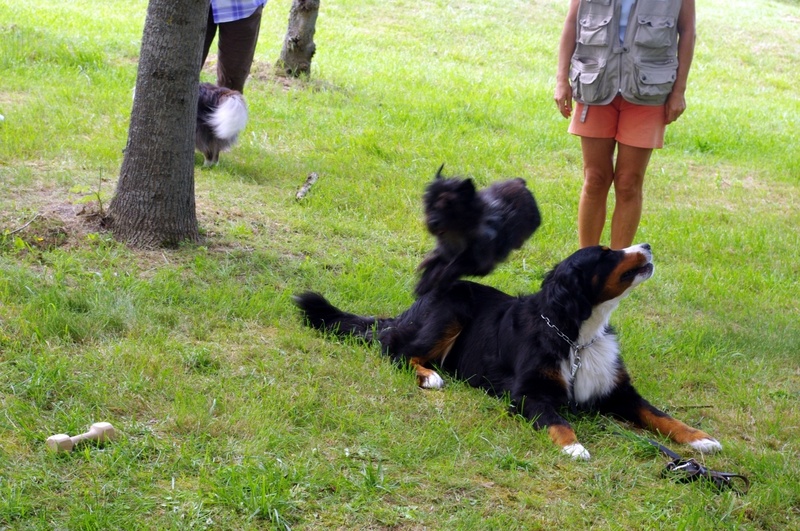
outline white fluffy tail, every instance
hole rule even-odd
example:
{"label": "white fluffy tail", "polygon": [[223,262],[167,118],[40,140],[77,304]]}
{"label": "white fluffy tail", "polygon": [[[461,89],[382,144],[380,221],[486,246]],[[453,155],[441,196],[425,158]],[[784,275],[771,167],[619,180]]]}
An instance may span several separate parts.
{"label": "white fluffy tail", "polygon": [[225,98],[213,112],[208,120],[208,124],[214,131],[216,137],[225,140],[234,140],[246,125],[248,118],[248,114],[246,105],[243,96],[239,94],[234,94]]}

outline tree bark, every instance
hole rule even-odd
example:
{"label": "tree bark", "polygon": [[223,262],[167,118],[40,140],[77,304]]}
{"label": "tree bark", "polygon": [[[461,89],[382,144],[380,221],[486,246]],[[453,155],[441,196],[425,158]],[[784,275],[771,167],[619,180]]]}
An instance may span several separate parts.
{"label": "tree bark", "polygon": [[313,41],[320,0],[293,0],[290,11],[288,27],[280,57],[276,65],[277,73],[295,77],[310,73],[311,61],[317,47]]}
{"label": "tree bark", "polygon": [[145,22],[127,145],[124,154],[115,196],[110,204],[106,222],[117,239],[139,248],[173,247],[184,241],[199,241],[199,235],[195,208],[194,185],[194,144],[200,64],[209,6],[208,0],[150,0]]}

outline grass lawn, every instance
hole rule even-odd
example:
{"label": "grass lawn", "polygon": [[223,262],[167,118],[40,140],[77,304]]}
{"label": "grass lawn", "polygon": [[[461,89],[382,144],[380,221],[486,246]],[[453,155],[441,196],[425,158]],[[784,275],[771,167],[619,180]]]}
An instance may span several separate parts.
{"label": "grass lawn", "polygon": [[[645,185],[645,211],[637,240],[653,245],[657,273],[613,314],[627,365],[639,390],[655,405],[719,438],[725,450],[703,460],[712,469],[747,474],[753,486],[745,497],[659,477],[667,459],[635,438],[639,430],[604,417],[569,417],[593,459],[577,463],[560,454],[545,435],[507,414],[503,403],[452,379],[442,391],[418,390],[411,372],[392,366],[373,345],[329,339],[303,327],[291,302],[291,294],[313,288],[350,312],[394,315],[411,304],[416,266],[434,243],[421,224],[421,192],[442,162],[448,174],[471,175],[480,186],[508,177],[525,177],[542,208],[543,226],[526,245],[483,281],[513,294],[536,290],[548,269],[577,248],[576,215],[582,172],[579,146],[552,102],[557,45],[567,0],[427,2],[352,0],[321,2],[311,78],[289,81],[273,77],[292,1],[272,0],[267,4],[253,74],[246,88],[251,120],[238,146],[209,171],[195,155],[197,212],[204,242],[171,251],[135,251],[114,241],[97,223],[113,195],[125,145],[146,1],[86,0],[48,3],[0,1],[0,312],[0,529],[394,529],[523,530],[540,529],[800,529],[800,140],[800,69],[800,5],[796,0],[698,1],[698,39],[684,116],[668,128],[666,147],[653,155]],[[48,452],[44,439],[55,433],[79,434],[96,421],[112,422],[120,434],[115,442],[58,455]],[[301,202],[294,195],[312,171],[320,179]],[[201,78],[214,80],[210,63]]]}

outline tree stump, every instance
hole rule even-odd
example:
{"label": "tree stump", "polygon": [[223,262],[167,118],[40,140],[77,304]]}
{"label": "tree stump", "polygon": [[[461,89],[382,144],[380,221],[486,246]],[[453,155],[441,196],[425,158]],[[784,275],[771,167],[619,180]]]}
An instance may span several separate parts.
{"label": "tree stump", "polygon": [[276,65],[276,72],[280,75],[298,77],[303,74],[310,74],[311,62],[317,48],[313,41],[320,0],[293,0],[289,16],[288,27],[280,57]]}

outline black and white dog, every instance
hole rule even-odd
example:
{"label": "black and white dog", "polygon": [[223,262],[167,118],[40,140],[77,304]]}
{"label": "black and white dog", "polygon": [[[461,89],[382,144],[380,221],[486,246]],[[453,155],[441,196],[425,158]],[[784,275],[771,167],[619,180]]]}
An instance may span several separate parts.
{"label": "black and white dog", "polygon": [[196,149],[204,155],[204,166],[212,166],[218,163],[220,152],[229,150],[236,142],[239,134],[244,128],[248,119],[248,113],[246,104],[242,94],[237,91],[209,83],[201,83],[199,87],[195,143]]}
{"label": "black and white dog", "polygon": [[688,444],[700,452],[711,452],[721,449],[721,445],[705,432],[689,426],[654,407],[637,392],[622,361],[616,336],[608,324],[611,313],[630,291],[652,276],[654,270],[650,245],[641,244],[620,251],[598,246],[581,249],[555,266],[546,276],[538,293],[514,297],[491,287],[468,281],[457,281],[448,287],[430,291],[416,300],[410,308],[396,317],[379,318],[356,315],[337,309],[319,294],[310,291],[294,298],[309,326],[341,336],[356,336],[379,342],[384,353],[415,368],[418,384],[426,388],[440,388],[444,382],[432,365],[493,395],[510,397],[512,410],[548,432],[551,439],[573,458],[589,459],[589,452],[580,444],[572,427],[558,410],[571,403],[580,411],[594,411],[615,416],[664,435],[679,443]]}

